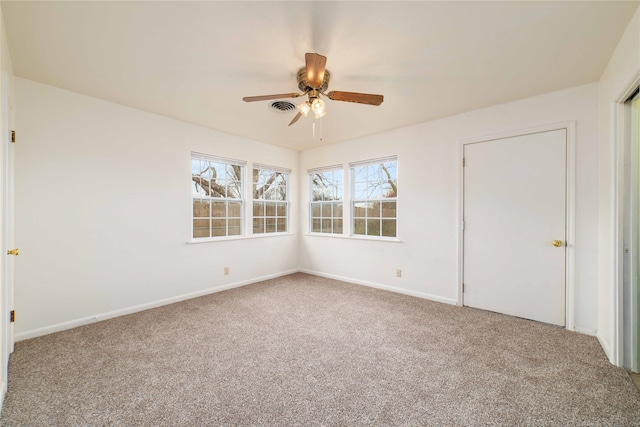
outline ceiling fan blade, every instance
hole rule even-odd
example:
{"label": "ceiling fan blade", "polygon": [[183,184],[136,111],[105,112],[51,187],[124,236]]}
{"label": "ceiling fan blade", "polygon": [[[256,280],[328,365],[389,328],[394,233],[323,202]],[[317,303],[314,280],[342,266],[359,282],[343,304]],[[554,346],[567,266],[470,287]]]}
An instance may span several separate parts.
{"label": "ceiling fan blade", "polygon": [[307,78],[307,83],[311,88],[318,89],[322,86],[324,79],[325,67],[327,58],[323,56],[316,53],[306,53],[305,55]]}
{"label": "ceiling fan blade", "polygon": [[384,99],[383,95],[368,94],[349,92],[336,91],[332,91],[327,93],[327,97],[332,100],[359,103],[378,106],[382,103]]}
{"label": "ceiling fan blade", "polygon": [[289,98],[295,98],[301,96],[301,94],[297,93],[286,93],[284,94],[279,94],[259,96],[242,97],[243,101],[248,102],[253,102],[258,101],[269,100]]}
{"label": "ceiling fan blade", "polygon": [[292,120],[289,124],[288,126],[290,126],[297,122],[302,115],[302,113],[300,110],[295,117]]}

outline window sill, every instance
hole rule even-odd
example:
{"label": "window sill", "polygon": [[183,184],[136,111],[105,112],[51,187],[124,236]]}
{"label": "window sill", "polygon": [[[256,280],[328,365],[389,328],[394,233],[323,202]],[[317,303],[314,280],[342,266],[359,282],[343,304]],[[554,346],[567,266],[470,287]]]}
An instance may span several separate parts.
{"label": "window sill", "polygon": [[354,235],[350,236],[342,234],[318,233],[307,233],[303,235],[306,237],[322,237],[340,239],[357,240],[361,240],[381,242],[402,243],[401,239],[390,237],[366,236]]}
{"label": "window sill", "polygon": [[260,239],[274,237],[289,236],[293,236],[293,233],[288,232],[286,233],[273,233],[257,234],[245,236],[230,236],[226,237],[210,238],[192,239],[186,242],[188,244],[193,244],[208,243],[217,242],[232,241],[241,240]]}

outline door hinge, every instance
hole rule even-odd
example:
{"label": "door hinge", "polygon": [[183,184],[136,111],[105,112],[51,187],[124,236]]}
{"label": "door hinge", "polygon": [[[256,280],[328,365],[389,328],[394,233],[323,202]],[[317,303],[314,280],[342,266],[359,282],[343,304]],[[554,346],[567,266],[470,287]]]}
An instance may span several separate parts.
{"label": "door hinge", "polygon": [[11,310],[10,313],[10,322],[14,323],[16,318],[15,311],[15,310]]}
{"label": "door hinge", "polygon": [[465,286],[464,283],[462,283],[462,291],[464,294],[464,290]]}
{"label": "door hinge", "polygon": [[16,132],[15,130],[11,130],[11,135],[10,142],[15,143],[16,141]]}
{"label": "door hinge", "polygon": [[462,167],[465,167],[466,163],[466,160],[463,156],[462,163]]}

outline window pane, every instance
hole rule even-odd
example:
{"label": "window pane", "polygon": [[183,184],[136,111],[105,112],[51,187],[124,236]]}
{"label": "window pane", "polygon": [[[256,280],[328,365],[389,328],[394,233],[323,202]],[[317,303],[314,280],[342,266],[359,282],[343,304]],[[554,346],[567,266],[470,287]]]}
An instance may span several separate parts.
{"label": "window pane", "polygon": [[192,188],[192,194],[197,197],[203,198],[209,196],[203,187],[202,183],[203,179],[198,175],[193,175],[192,178],[192,182],[194,186]]}
{"label": "window pane", "polygon": [[233,218],[240,218],[242,215],[242,203],[240,202],[229,202],[228,207],[228,217]]}
{"label": "window pane", "polygon": [[280,217],[286,217],[287,215],[287,204],[285,203],[278,203],[277,206],[277,216]]}
{"label": "window pane", "polygon": [[226,217],[227,215],[226,206],[226,202],[214,201],[213,200],[211,207],[211,216],[214,217]]}
{"label": "window pane", "polygon": [[341,170],[339,171],[335,171],[334,177],[335,187],[335,196],[336,194],[335,200],[342,200],[343,196],[343,174]]}
{"label": "window pane", "polygon": [[380,234],[380,220],[378,219],[368,219],[367,222],[367,235],[374,236],[379,236]]}
{"label": "window pane", "polygon": [[270,217],[275,217],[276,215],[276,204],[273,202],[266,202],[265,205],[265,216]]}
{"label": "window pane", "polygon": [[313,219],[312,222],[312,232],[321,232],[321,220],[319,219]]}
{"label": "window pane", "polygon": [[330,233],[332,232],[331,221],[332,223],[331,219],[322,219],[322,232],[325,233]]}
{"label": "window pane", "polygon": [[376,201],[374,202],[369,202],[367,208],[367,217],[372,218],[376,218],[380,217],[380,202]]}
{"label": "window pane", "polygon": [[329,218],[332,216],[332,204],[330,203],[323,203],[322,206],[322,217]]}
{"label": "window pane", "polygon": [[227,179],[230,181],[240,181],[242,178],[242,167],[237,165],[235,165],[227,164],[226,171]]}
{"label": "window pane", "polygon": [[212,179],[208,181],[203,181],[203,186],[205,187],[205,191],[212,197],[217,198],[226,198],[226,192],[225,183],[215,179]]}
{"label": "window pane", "polygon": [[269,233],[276,232],[276,219],[267,217],[265,220],[265,229],[266,233]]}
{"label": "window pane", "polygon": [[212,236],[216,237],[217,236],[226,236],[226,219],[215,219],[213,220],[212,221]]}
{"label": "window pane", "polygon": [[316,218],[320,217],[321,211],[321,204],[315,203],[311,205],[311,213],[312,217],[316,217]]}
{"label": "window pane", "polygon": [[283,184],[282,183],[276,190],[276,196],[275,200],[287,200],[287,186]]}
{"label": "window pane", "polygon": [[264,218],[254,218],[253,221],[253,233],[264,233]]}
{"label": "window pane", "polygon": [[277,232],[286,232],[287,230],[287,222],[286,218],[277,218],[276,222],[277,228]]}
{"label": "window pane", "polygon": [[[354,205],[353,213],[354,217],[366,217],[367,203],[363,202],[355,202]],[[364,234],[364,233],[365,232],[361,233]]]}
{"label": "window pane", "polygon": [[228,234],[229,236],[240,235],[242,234],[241,229],[241,219],[229,219],[228,222]]}
{"label": "window pane", "polygon": [[193,222],[193,237],[195,238],[210,237],[210,219],[194,219]]}
{"label": "window pane", "polygon": [[354,225],[353,234],[360,235],[365,235],[366,231],[366,220],[362,219],[355,219],[354,221]]}
{"label": "window pane", "polygon": [[264,206],[264,202],[253,202],[253,215],[256,216],[264,216],[265,209]]}
{"label": "window pane", "polygon": [[382,236],[395,237],[396,237],[396,220],[394,219],[383,219],[382,222]]}
{"label": "window pane", "polygon": [[382,202],[382,217],[396,218],[396,202]]}
{"label": "window pane", "polygon": [[241,183],[242,182],[238,181],[233,180],[235,181],[229,181],[227,184],[227,195],[229,198],[240,199],[242,198],[242,192]]}
{"label": "window pane", "polygon": [[342,218],[343,214],[343,204],[341,203],[335,203],[333,209],[333,217],[336,218]]}
{"label": "window pane", "polygon": [[199,217],[206,218],[210,217],[210,204],[209,200],[195,199],[193,201],[193,217],[195,218]]}
{"label": "window pane", "polygon": [[384,183],[381,183],[378,182],[370,184],[368,192],[368,198],[370,199],[374,199],[381,198],[383,195],[383,188]]}
{"label": "window pane", "polygon": [[341,219],[335,219],[333,222],[333,233],[340,234],[344,233],[343,232],[343,220]]}
{"label": "window pane", "polygon": [[366,199],[368,194],[368,187],[367,183],[357,183],[355,184],[354,197],[356,199]]}

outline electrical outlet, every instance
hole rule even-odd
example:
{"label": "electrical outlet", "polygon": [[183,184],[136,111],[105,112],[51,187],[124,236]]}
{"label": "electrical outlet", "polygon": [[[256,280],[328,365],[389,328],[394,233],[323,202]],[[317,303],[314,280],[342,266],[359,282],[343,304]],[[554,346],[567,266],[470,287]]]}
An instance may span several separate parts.
{"label": "electrical outlet", "polygon": [[230,273],[229,267],[224,267],[224,275],[229,275]]}
{"label": "electrical outlet", "polygon": [[402,271],[401,269],[397,269],[396,272],[396,277],[401,278],[402,276]]}

